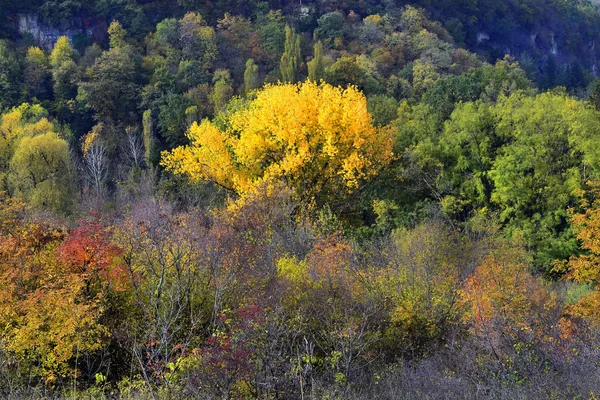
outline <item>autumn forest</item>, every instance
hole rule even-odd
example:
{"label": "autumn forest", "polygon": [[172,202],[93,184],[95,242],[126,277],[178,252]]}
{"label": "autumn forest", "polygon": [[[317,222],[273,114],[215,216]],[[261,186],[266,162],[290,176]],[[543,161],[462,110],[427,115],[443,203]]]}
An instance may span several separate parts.
{"label": "autumn forest", "polygon": [[0,0],[0,399],[332,399],[600,399],[600,77],[600,5],[588,0],[306,0],[176,0]]}

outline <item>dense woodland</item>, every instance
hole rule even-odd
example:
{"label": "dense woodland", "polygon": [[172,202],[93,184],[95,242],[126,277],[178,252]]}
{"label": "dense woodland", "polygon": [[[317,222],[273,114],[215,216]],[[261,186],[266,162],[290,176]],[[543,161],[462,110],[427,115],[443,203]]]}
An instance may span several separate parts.
{"label": "dense woodland", "polygon": [[[600,87],[596,63],[600,60],[600,12],[595,3],[577,0],[270,1],[0,0],[0,398],[150,399],[597,399],[600,393]],[[34,21],[37,31],[24,27],[23,21]]]}

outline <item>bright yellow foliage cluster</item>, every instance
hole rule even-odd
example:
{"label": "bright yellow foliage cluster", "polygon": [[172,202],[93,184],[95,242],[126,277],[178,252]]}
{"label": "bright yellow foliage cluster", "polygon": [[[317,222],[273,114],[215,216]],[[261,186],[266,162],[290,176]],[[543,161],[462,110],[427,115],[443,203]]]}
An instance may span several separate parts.
{"label": "bright yellow foliage cluster", "polygon": [[243,195],[262,181],[283,181],[295,190],[301,200],[323,200],[332,195],[340,196],[354,192],[362,182],[374,175],[392,160],[392,142],[388,131],[376,129],[368,112],[364,95],[354,87],[344,89],[323,83],[319,84],[306,82],[298,84],[279,84],[265,87],[247,107],[233,114],[230,118],[228,127],[224,132],[208,120],[193,124],[188,135],[191,144],[163,153],[162,165],[178,174],[185,174],[195,181],[209,180]]}
{"label": "bright yellow foliage cluster", "polygon": [[89,132],[89,133],[82,137],[82,143],[81,147],[82,151],[84,157],[86,157],[88,153],[91,149],[94,144],[99,137],[98,130],[94,130]]}

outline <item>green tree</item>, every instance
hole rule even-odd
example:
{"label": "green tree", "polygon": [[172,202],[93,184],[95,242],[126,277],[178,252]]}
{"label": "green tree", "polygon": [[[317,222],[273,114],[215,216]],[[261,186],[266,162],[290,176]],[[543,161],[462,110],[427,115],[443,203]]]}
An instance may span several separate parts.
{"label": "green tree", "polygon": [[323,39],[329,42],[335,39],[343,36],[344,21],[344,17],[342,13],[338,11],[327,13],[319,18],[317,22],[319,26],[315,29],[314,34],[317,39]]}
{"label": "green tree", "polygon": [[158,118],[158,126],[161,132],[161,135],[168,146],[172,147],[185,144],[186,142],[185,133],[188,127],[185,112],[187,108],[191,105],[188,99],[186,99],[182,94],[170,93],[166,97],[165,104],[160,107]]}
{"label": "green tree", "polygon": [[596,79],[589,85],[588,90],[588,99],[593,106],[594,106],[596,110],[600,111],[600,79]]}
{"label": "green tree", "polygon": [[320,40],[313,46],[313,59],[307,63],[308,71],[308,78],[314,82],[318,82],[324,78],[324,72],[325,68],[324,63],[323,46]]}
{"label": "green tree", "polygon": [[54,106],[60,120],[65,121],[69,119],[72,114],[71,108],[68,103],[75,98],[77,94],[77,82],[79,75],[79,71],[75,62],[73,59],[74,51],[66,36],[62,36],[58,40],[53,49],[50,55],[50,62],[52,74],[55,102]]}
{"label": "green tree", "polygon": [[296,34],[293,29],[286,25],[285,32],[286,37],[283,55],[281,56],[280,71],[282,79],[285,82],[295,83],[298,79],[299,66],[301,61],[300,46],[300,36]]}
{"label": "green tree", "polygon": [[41,49],[37,47],[29,47],[25,60],[24,81],[26,91],[29,99],[37,98],[41,100],[47,98],[49,94],[49,86],[50,70],[47,57]]}
{"label": "green tree", "polygon": [[145,154],[145,162],[147,166],[154,164],[153,156],[155,152],[154,149],[154,120],[152,114],[152,110],[145,110],[143,114],[142,122],[143,134],[143,138]]}
{"label": "green tree", "polygon": [[189,60],[197,60],[202,71],[207,71],[212,67],[217,56],[217,39],[214,29],[206,24],[201,15],[197,13],[187,13],[179,22],[179,38],[180,46],[182,50],[183,58]]}
{"label": "green tree", "polygon": [[487,101],[495,102],[503,95],[508,96],[519,91],[525,91],[530,94],[534,94],[533,84],[528,78],[526,73],[513,58],[506,56],[504,59],[497,61],[495,65],[487,65],[481,68],[482,80],[485,86],[482,98]]}
{"label": "green tree", "polygon": [[126,48],[116,47],[104,52],[88,70],[86,81],[81,84],[83,97],[96,114],[96,119],[104,121],[135,122],[139,95],[138,76],[138,68],[133,54]]}
{"label": "green tree", "polygon": [[163,20],[156,25],[156,32],[155,37],[159,44],[166,47],[177,47],[178,43],[178,29],[179,25],[177,20],[174,18],[169,18]]}
{"label": "green tree", "polygon": [[244,86],[246,94],[259,87],[260,85],[259,77],[258,72],[258,66],[253,59],[248,59],[246,63],[246,68],[244,72]]}
{"label": "green tree", "polygon": [[7,42],[0,40],[0,110],[8,108],[14,105],[17,101],[20,90],[19,86],[20,78],[18,61],[14,55],[14,52],[9,49]]}
{"label": "green tree", "polygon": [[381,95],[377,95],[368,97],[367,102],[368,109],[373,117],[373,122],[375,126],[384,126],[389,124],[389,123],[397,118],[397,113],[399,104],[397,100],[392,97]]}
{"label": "green tree", "polygon": [[537,266],[549,268],[554,258],[566,258],[576,250],[577,243],[567,225],[567,208],[577,206],[576,196],[583,182],[598,174],[598,148],[593,138],[600,134],[600,121],[598,113],[582,103],[559,93],[546,93],[533,97],[517,94],[501,101],[495,111],[498,121],[495,133],[508,143],[500,150],[489,173],[495,187],[491,200],[500,208],[502,219],[511,233],[519,232],[524,238],[527,245],[537,249]]}
{"label": "green tree", "polygon": [[51,53],[50,58],[50,63],[54,69],[65,63],[73,60],[74,51],[70,43],[68,38],[65,36],[61,36],[57,41]]}
{"label": "green tree", "polygon": [[262,40],[262,48],[269,63],[269,67],[274,67],[280,60],[280,55],[284,51],[285,37],[285,21],[280,9],[276,11],[271,10],[268,14],[259,16],[256,22],[256,29]]}
{"label": "green tree", "polygon": [[13,196],[20,197],[33,207],[40,209],[49,209],[57,212],[68,213],[72,207],[74,194],[73,185],[72,167],[67,142],[53,132],[49,132],[32,137],[26,137],[20,140],[11,159],[8,177],[9,189]]}
{"label": "green tree", "polygon": [[446,213],[462,219],[468,218],[473,211],[477,211],[489,207],[494,186],[489,175],[498,150],[505,142],[506,138],[500,138],[495,131],[496,121],[493,107],[486,103],[480,101],[458,104],[451,117],[446,123],[442,134],[439,139],[440,157],[444,165],[442,174],[438,177],[438,181],[447,183],[454,189],[442,199],[442,207]]}
{"label": "green tree", "polygon": [[420,60],[415,61],[413,68],[413,86],[417,92],[424,93],[428,89],[432,87],[441,77],[440,73],[436,69],[434,65],[428,62],[425,62],[419,59]]}
{"label": "green tree", "polygon": [[127,33],[118,20],[114,20],[108,27],[109,43],[111,49],[116,48],[121,48],[127,45],[125,40]]}
{"label": "green tree", "polygon": [[367,81],[367,75],[365,72],[357,62],[356,57],[348,56],[343,56],[335,60],[337,61],[325,69],[325,80],[329,83],[335,86],[357,85],[361,90],[365,88]]}
{"label": "green tree", "polygon": [[233,94],[232,82],[230,74],[228,70],[217,70],[215,73],[213,78],[214,86],[210,94],[210,99],[213,105],[215,114],[225,109],[227,103]]}

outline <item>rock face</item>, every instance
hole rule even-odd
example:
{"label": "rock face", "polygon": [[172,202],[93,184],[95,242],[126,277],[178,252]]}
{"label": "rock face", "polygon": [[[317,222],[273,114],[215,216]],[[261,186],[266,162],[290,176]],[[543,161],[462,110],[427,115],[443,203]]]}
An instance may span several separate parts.
{"label": "rock face", "polygon": [[60,36],[67,36],[72,43],[74,37],[83,35],[98,41],[99,30],[105,29],[104,24],[96,22],[92,23],[88,20],[70,21],[69,27],[58,28],[47,25],[40,21],[37,14],[18,14],[18,30],[20,34],[30,34],[37,45],[46,50],[51,50]]}

